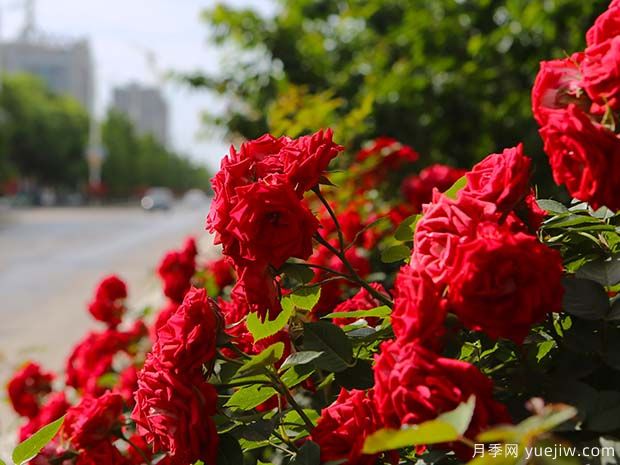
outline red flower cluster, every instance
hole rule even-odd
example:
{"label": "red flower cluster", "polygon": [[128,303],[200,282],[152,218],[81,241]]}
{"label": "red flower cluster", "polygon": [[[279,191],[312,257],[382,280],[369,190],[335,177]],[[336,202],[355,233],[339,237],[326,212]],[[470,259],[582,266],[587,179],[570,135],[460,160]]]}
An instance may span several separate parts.
{"label": "red flower cluster", "polygon": [[493,337],[502,337],[521,342],[533,324],[542,320],[546,314],[560,309],[562,290],[560,281],[563,269],[560,254],[541,244],[530,231],[537,228],[541,213],[535,205],[527,177],[530,161],[519,146],[489,156],[466,174],[468,183],[454,200],[436,193],[433,203],[424,207],[424,216],[417,225],[411,266],[428,274],[441,293],[447,288],[447,305],[467,327],[485,332]]}
{"label": "red flower cluster", "polygon": [[63,392],[49,394],[45,404],[40,409],[36,416],[30,418],[28,422],[21,427],[19,433],[19,438],[21,442],[26,439],[38,431],[38,430],[61,417],[66,413],[70,406]]}
{"label": "red flower cluster", "polygon": [[395,168],[401,165],[414,162],[419,159],[419,155],[412,147],[403,144],[393,138],[384,136],[377,138],[357,153],[357,160],[362,162],[372,157],[379,157],[381,166],[387,170]]}
{"label": "red flower cluster", "polygon": [[191,280],[196,270],[195,258],[197,254],[197,250],[195,240],[190,237],[186,241],[181,250],[168,252],[164,257],[158,267],[157,271],[163,283],[163,292],[170,300],[177,303],[181,303],[185,295],[191,286]]}
{"label": "red flower cluster", "polygon": [[81,402],[68,410],[63,426],[63,437],[71,442],[72,446],[80,451],[95,449],[105,444],[111,445],[111,437],[120,435],[121,429],[121,416],[123,404],[122,397],[118,394],[108,392],[99,397],[95,397],[88,395],[82,398]]}
{"label": "red flower cluster", "polygon": [[303,194],[318,184],[329,163],[343,148],[332,141],[332,130],[327,130],[296,139],[286,137],[276,138],[270,135],[242,144],[238,152],[232,147],[229,155],[222,159],[221,168],[212,181],[215,196],[207,220],[207,228],[216,235],[216,243],[222,244],[224,255],[231,259],[239,279],[236,289],[247,301],[251,309],[264,315],[268,312],[278,312],[280,308],[276,290],[270,268],[278,268],[290,257],[305,259],[312,253],[312,236],[318,227],[318,222],[303,201]]}
{"label": "red flower cluster", "polygon": [[588,202],[595,208],[605,205],[614,211],[620,209],[620,198],[614,188],[620,183],[620,139],[618,135],[618,122],[620,115],[620,70],[618,66],[620,59],[620,3],[613,1],[607,11],[600,16],[587,34],[587,49],[564,59],[542,62],[532,93],[533,112],[540,126],[540,130],[556,183],[565,185],[572,197]]}
{"label": "red flower cluster", "polygon": [[8,393],[13,409],[20,415],[31,419],[37,416],[40,410],[41,401],[45,396],[51,392],[51,383],[54,378],[54,374],[43,372],[39,365],[30,362],[14,374],[7,387]]}
{"label": "red flower cluster", "polygon": [[138,376],[135,398],[136,403],[131,416],[137,426],[137,433],[154,447],[155,452],[165,452],[169,454],[167,463],[174,465],[183,465],[201,460],[208,464],[214,463],[218,440],[214,423],[210,417],[215,414],[217,394],[214,388],[203,379],[202,365],[214,359],[216,338],[219,327],[219,310],[214,301],[208,298],[204,289],[191,288],[182,303],[164,324],[158,328],[156,342]]}
{"label": "red flower cluster", "polygon": [[125,312],[124,301],[128,296],[126,284],[116,275],[110,275],[102,280],[97,287],[93,300],[89,304],[88,309],[90,313],[94,318],[107,324],[109,328],[115,329],[121,323],[122,317]]}

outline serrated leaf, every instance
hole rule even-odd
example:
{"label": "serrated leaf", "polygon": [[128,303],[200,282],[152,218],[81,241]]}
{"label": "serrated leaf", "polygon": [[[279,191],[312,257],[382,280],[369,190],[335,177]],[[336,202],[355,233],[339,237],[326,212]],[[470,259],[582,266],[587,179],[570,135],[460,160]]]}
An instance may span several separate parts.
{"label": "serrated leaf", "polygon": [[64,421],[64,416],[59,419],[43,427],[30,437],[18,445],[14,450],[12,456],[12,460],[16,465],[20,465],[28,461],[34,457],[47,445],[52,441],[60,429]]}
{"label": "serrated leaf", "polygon": [[258,354],[253,356],[244,363],[237,371],[237,375],[247,375],[261,372],[264,367],[269,366],[274,364],[282,358],[284,351],[284,342],[277,342],[262,351]]}
{"label": "serrated leaf", "polygon": [[597,282],[603,286],[608,287],[614,286],[620,282],[620,256],[616,256],[606,260],[598,259],[587,263],[578,270],[575,275],[579,278],[592,280]]}
{"label": "serrated leaf", "polygon": [[385,263],[392,263],[404,260],[411,256],[411,249],[407,246],[403,244],[399,244],[388,247],[381,252],[381,261]]}
{"label": "serrated leaf", "polygon": [[559,202],[549,199],[538,199],[537,202],[538,206],[543,210],[550,213],[560,214],[568,212],[568,208]]}
{"label": "serrated leaf", "polygon": [[304,350],[319,351],[323,354],[314,361],[319,368],[332,372],[344,371],[352,363],[353,357],[352,344],[342,329],[330,323],[323,321],[308,323],[304,324],[304,340],[303,344]]}
{"label": "serrated leaf", "polygon": [[308,310],[312,310],[319,300],[321,293],[321,286],[313,286],[301,288],[292,293],[287,296],[292,302],[295,306],[301,309]]}
{"label": "serrated leaf", "polygon": [[288,322],[294,310],[293,306],[284,306],[283,304],[281,313],[273,320],[269,320],[269,315],[266,316],[264,321],[262,321],[256,312],[249,313],[246,319],[246,325],[254,340],[256,342],[271,336],[284,328]]}
{"label": "serrated leaf", "polygon": [[217,465],[239,465],[243,463],[243,452],[239,443],[231,434],[224,434],[219,437],[217,460]]}
{"label": "serrated leaf", "polygon": [[269,386],[252,385],[250,386],[241,388],[235,392],[232,395],[225,404],[226,407],[241,410],[249,410],[253,409],[277,394],[276,390]]}
{"label": "serrated leaf", "polygon": [[390,316],[392,310],[387,306],[381,306],[366,310],[362,310],[343,312],[337,312],[329,313],[321,318],[358,318],[358,319],[370,317],[375,317],[384,318]]}
{"label": "serrated leaf", "polygon": [[607,314],[609,310],[609,299],[602,285],[592,280],[575,278],[565,278],[563,281],[564,288],[563,305],[563,310],[570,314],[586,320],[596,320],[603,319]]}
{"label": "serrated leaf", "polygon": [[456,199],[458,192],[463,189],[466,185],[467,184],[467,180],[466,176],[463,176],[457,180],[449,189],[444,192],[444,195],[451,199]]}
{"label": "serrated leaf", "polygon": [[296,365],[291,367],[284,372],[281,377],[281,380],[288,389],[292,388],[298,385],[304,381],[312,375],[315,371],[314,367],[310,365],[306,364],[307,365]]}
{"label": "serrated leaf", "polygon": [[308,364],[323,354],[323,352],[313,351],[300,351],[302,352],[297,352],[290,355],[287,358],[280,367],[280,372],[287,368],[291,366]]}

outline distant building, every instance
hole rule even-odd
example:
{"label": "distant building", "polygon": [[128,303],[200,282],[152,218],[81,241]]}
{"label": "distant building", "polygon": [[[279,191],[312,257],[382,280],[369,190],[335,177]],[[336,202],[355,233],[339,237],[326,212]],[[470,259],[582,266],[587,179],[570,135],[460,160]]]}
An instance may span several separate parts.
{"label": "distant building", "polygon": [[168,106],[161,93],[157,88],[134,83],[131,83],[124,86],[115,88],[113,98],[113,108],[127,116],[133,123],[139,133],[143,135],[150,134],[154,136],[162,145],[167,146],[168,142]]}
{"label": "distant building", "polygon": [[93,114],[94,108],[94,74],[89,42],[84,40],[69,41],[23,34],[18,39],[0,44],[0,65],[3,72],[10,73],[26,72],[37,76],[43,79],[54,92],[72,96],[82,104],[89,114]]}

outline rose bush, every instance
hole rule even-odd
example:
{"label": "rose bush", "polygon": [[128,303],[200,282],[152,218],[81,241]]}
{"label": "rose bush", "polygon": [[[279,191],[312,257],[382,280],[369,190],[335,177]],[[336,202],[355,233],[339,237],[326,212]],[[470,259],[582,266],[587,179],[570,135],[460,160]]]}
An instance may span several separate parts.
{"label": "rose bush", "polygon": [[213,181],[215,195],[206,222],[224,256],[205,262],[191,237],[180,249],[167,252],[157,269],[167,303],[152,316],[127,307],[127,287],[117,275],[102,279],[87,310],[105,329],[90,331],[68,356],[64,383],[32,362],[17,371],[7,387],[12,407],[24,418],[19,438],[30,442],[15,451],[15,461],[36,464],[208,465],[276,463],[293,465],[346,464],[350,465],[483,462],[492,458],[506,465],[513,465],[518,458],[488,456],[496,448],[514,444],[519,456],[525,448],[569,441],[582,448],[596,440],[618,444],[620,392],[616,384],[620,377],[620,260],[619,169],[617,44],[620,4],[615,0],[587,34],[588,49],[568,58],[543,63],[532,94],[532,105],[555,177],[577,198],[569,205],[536,197],[530,161],[521,144],[490,155],[467,171],[434,164],[394,186],[390,176],[402,166],[423,160],[425,156],[389,137],[380,137],[350,155],[351,169],[330,173],[329,162],[344,152],[329,129],[295,139],[268,135],[230,149]]}

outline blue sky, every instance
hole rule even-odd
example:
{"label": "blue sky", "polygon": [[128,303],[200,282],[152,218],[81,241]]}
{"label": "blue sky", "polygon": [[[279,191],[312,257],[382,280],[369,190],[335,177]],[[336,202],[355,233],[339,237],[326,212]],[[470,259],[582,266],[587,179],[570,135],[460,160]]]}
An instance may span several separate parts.
{"label": "blue sky", "polygon": [[[158,71],[174,70],[181,71],[199,70],[216,71],[222,53],[207,43],[208,30],[199,18],[201,10],[214,2],[205,0],[36,0],[36,18],[37,28],[49,36],[72,37],[86,37],[90,39],[95,61],[97,84],[97,110],[100,115],[105,113],[113,86],[133,81],[162,85],[171,113],[171,139],[175,148],[215,168],[219,159],[227,149],[228,144],[219,137],[211,135],[199,138],[202,127],[199,114],[203,108],[221,108],[223,104],[207,94],[194,92],[177,85],[163,82],[158,77]],[[23,11],[19,6],[21,0],[0,0],[2,7],[2,35],[4,39],[16,36],[23,23]],[[273,14],[274,6],[272,0],[227,0],[226,3],[238,6],[253,6],[264,14]],[[149,60],[147,56],[153,56],[155,60]]]}

